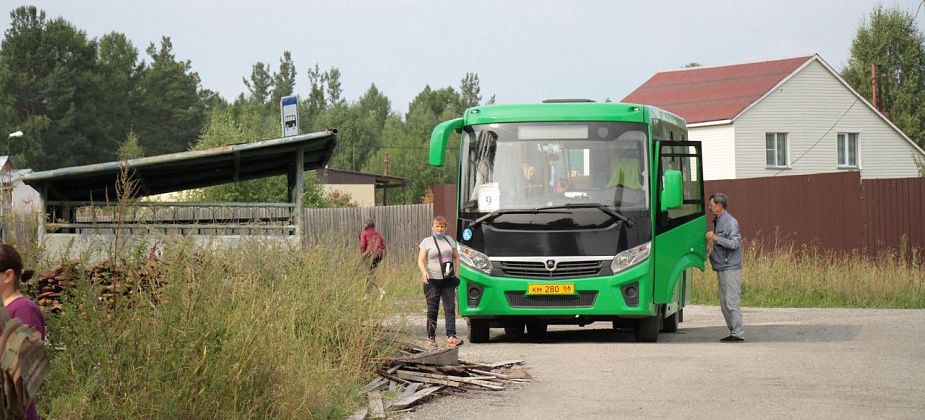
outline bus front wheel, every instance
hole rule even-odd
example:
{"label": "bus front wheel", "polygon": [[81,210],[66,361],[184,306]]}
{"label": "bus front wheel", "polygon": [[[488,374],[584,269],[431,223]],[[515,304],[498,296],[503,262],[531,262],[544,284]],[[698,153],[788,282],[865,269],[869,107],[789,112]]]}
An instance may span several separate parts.
{"label": "bus front wheel", "polygon": [[509,320],[504,322],[504,328],[507,338],[513,340],[518,340],[524,338],[525,322],[520,320]]}
{"label": "bus front wheel", "polygon": [[680,316],[682,309],[678,309],[675,313],[668,317],[664,318],[663,325],[661,331],[667,333],[675,333],[678,331],[680,319]]}
{"label": "bus front wheel", "polygon": [[660,326],[660,313],[659,315],[639,319],[634,332],[635,338],[637,342],[657,342]]}
{"label": "bus front wheel", "polygon": [[548,324],[544,321],[532,320],[526,322],[526,327],[527,335],[532,338],[539,338],[546,334],[548,328]]}
{"label": "bus front wheel", "polygon": [[470,343],[484,343],[489,341],[490,325],[489,320],[483,319],[467,319],[468,323],[468,338]]}

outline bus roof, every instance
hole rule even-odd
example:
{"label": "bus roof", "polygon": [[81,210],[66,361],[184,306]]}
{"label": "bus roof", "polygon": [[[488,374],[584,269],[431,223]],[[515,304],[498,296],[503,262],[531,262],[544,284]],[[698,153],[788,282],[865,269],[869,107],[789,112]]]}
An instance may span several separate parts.
{"label": "bus roof", "polygon": [[662,109],[649,105],[626,103],[603,103],[583,102],[559,103],[517,104],[502,104],[479,106],[467,109],[464,116],[464,125],[470,125],[509,122],[572,121],[614,121],[647,123],[654,119],[663,119],[686,129],[686,122],[678,116]]}

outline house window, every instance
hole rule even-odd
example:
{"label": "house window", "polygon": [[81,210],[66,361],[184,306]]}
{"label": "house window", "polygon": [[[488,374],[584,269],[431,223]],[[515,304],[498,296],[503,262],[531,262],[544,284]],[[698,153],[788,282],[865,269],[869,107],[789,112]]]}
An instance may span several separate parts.
{"label": "house window", "polygon": [[838,133],[837,138],[837,150],[838,166],[841,168],[858,168],[858,133]]}
{"label": "house window", "polygon": [[788,167],[788,154],[787,133],[766,133],[766,163],[768,167]]}

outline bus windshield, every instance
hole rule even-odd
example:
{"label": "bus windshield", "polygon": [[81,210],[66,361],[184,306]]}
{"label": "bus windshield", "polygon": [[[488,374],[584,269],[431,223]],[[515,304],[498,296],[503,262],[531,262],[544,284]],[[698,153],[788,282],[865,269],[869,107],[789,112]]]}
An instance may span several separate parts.
{"label": "bus windshield", "polygon": [[596,122],[533,122],[473,125],[464,129],[462,142],[464,163],[461,169],[460,210],[464,213],[485,213],[503,209],[527,209],[568,204],[599,203],[620,211],[649,209],[647,144],[646,125],[639,123]]}

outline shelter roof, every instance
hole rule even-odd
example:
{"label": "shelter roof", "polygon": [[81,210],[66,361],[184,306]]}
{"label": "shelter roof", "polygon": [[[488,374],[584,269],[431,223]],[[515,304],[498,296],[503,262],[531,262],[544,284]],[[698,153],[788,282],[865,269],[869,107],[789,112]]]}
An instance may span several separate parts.
{"label": "shelter roof", "polygon": [[139,197],[206,187],[221,184],[286,174],[295,163],[297,150],[301,150],[304,157],[303,170],[312,170],[325,167],[330,158],[337,143],[337,130],[329,130],[289,137],[183,152],[127,160],[102,163],[37,172],[25,175],[22,181],[40,191],[47,190],[47,200],[76,201],[114,201],[118,199],[118,187],[123,169],[138,184],[133,197]]}

